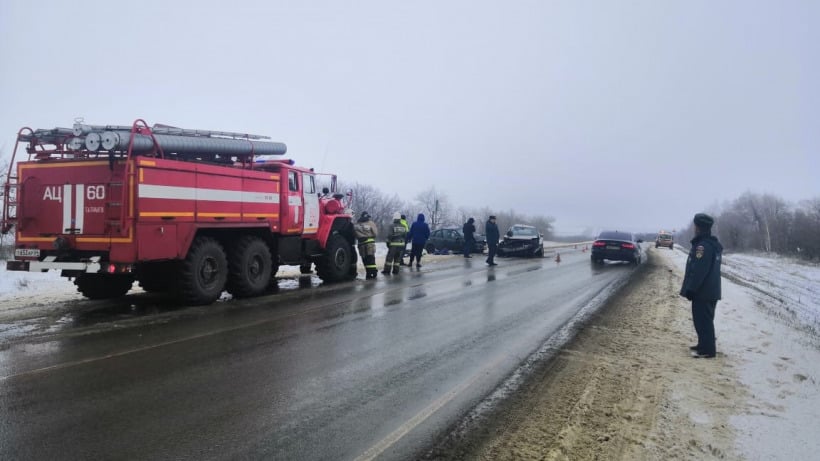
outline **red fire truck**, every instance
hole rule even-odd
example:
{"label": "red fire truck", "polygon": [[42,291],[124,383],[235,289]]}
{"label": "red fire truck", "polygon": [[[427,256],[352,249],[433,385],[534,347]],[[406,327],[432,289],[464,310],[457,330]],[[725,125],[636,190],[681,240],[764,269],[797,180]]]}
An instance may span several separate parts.
{"label": "red fire truck", "polygon": [[[39,272],[56,269],[65,277],[73,278],[79,292],[92,300],[126,295],[136,279],[144,290],[174,293],[188,304],[214,303],[225,289],[238,298],[263,294],[274,282],[279,265],[299,265],[303,273],[310,273],[313,264],[323,281],[351,280],[357,275],[351,215],[345,213],[344,195],[335,192],[336,176],[319,174],[276,156],[285,155],[286,146],[263,136],[226,132],[184,129],[163,125],[149,126],[141,119],[128,126],[74,124],[73,128],[20,129],[7,178],[0,232],[15,232],[14,260],[7,261],[7,270]],[[13,164],[20,143],[25,145],[29,160]],[[318,189],[320,179],[329,182],[321,193]]]}

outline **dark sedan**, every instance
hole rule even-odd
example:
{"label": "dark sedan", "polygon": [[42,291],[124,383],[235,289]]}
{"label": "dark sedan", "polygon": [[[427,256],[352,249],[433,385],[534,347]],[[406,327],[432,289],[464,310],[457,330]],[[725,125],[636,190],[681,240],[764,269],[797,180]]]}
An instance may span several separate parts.
{"label": "dark sedan", "polygon": [[536,227],[527,225],[517,224],[510,227],[504,236],[502,241],[498,244],[498,256],[544,257],[544,250],[542,236]]}
{"label": "dark sedan", "polygon": [[604,260],[617,261],[626,261],[638,265],[642,259],[642,251],[641,246],[642,240],[638,239],[631,233],[616,231],[602,231],[592,245],[591,256],[591,261],[594,263],[602,264]]}
{"label": "dark sedan", "polygon": [[[427,253],[433,254],[437,251],[447,250],[453,253],[462,253],[464,246],[464,238],[461,229],[455,228],[442,228],[442,229],[433,230],[425,246]],[[474,253],[483,253],[486,248],[486,240],[482,234],[475,234],[475,244],[471,250]]]}

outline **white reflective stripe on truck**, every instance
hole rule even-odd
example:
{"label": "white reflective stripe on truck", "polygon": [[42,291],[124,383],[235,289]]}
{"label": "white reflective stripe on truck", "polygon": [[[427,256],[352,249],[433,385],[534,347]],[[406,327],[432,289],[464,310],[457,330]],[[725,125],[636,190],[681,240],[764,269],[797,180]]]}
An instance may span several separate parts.
{"label": "white reflective stripe on truck", "polygon": [[66,233],[71,227],[71,211],[72,213],[71,205],[72,189],[72,185],[68,184],[63,186],[62,200],[63,208],[63,225],[60,233]]}
{"label": "white reflective stripe on truck", "polygon": [[84,207],[85,189],[84,184],[78,184],[76,187],[76,196],[75,217],[75,221],[73,227],[75,229],[74,233],[81,234],[84,222],[84,217],[85,211]]}
{"label": "white reflective stripe on truck", "polygon": [[100,256],[91,257],[91,261],[87,262],[55,262],[56,256],[48,256],[42,261],[30,261],[28,272],[40,272],[53,269],[60,270],[65,270],[82,271],[88,273],[96,273],[100,271],[101,267],[99,262]]}
{"label": "white reflective stripe on truck", "polygon": [[[63,225],[61,233],[81,234],[84,224],[85,207],[84,203],[86,195],[86,189],[84,184],[77,184],[76,187],[70,184],[63,185],[63,192],[61,197],[63,208]],[[74,218],[72,218],[72,203],[74,203]]]}

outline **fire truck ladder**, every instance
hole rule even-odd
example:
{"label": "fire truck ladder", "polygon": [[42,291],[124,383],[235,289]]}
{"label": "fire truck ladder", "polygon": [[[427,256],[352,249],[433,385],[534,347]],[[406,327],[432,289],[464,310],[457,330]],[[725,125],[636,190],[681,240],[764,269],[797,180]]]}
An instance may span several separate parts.
{"label": "fire truck ladder", "polygon": [[23,127],[18,132],[17,138],[10,162],[8,171],[6,175],[6,180],[3,189],[3,207],[2,220],[0,220],[0,234],[4,235],[10,232],[13,227],[17,224],[18,218],[17,214],[19,178],[16,173],[15,164],[16,153],[22,136],[24,131],[28,131],[29,134],[33,136],[34,132],[31,128]]}
{"label": "fire truck ladder", "polygon": [[8,233],[13,228],[17,221],[17,196],[18,180],[17,176],[11,175],[11,167],[7,175],[3,190],[3,207],[2,224],[0,224],[0,233],[4,235]]}

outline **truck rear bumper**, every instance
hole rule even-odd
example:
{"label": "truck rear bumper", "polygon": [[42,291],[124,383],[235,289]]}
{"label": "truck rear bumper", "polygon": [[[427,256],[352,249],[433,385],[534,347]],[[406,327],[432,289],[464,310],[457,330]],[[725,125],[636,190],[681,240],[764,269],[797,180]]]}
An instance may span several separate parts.
{"label": "truck rear bumper", "polygon": [[98,257],[94,258],[90,261],[86,262],[57,262],[55,256],[48,256],[42,261],[7,261],[7,270],[12,271],[43,272],[54,269],[55,270],[76,271],[90,273],[96,273],[100,272],[101,268]]}

